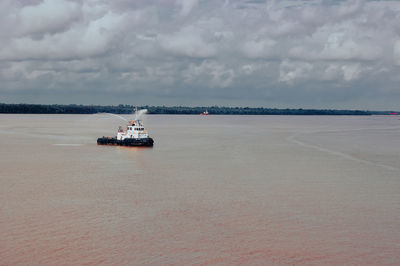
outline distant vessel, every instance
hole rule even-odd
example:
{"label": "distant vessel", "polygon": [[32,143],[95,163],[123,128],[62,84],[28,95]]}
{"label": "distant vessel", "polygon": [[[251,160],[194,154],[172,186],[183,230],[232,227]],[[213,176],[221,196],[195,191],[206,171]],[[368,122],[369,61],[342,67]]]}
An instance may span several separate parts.
{"label": "distant vessel", "polygon": [[141,121],[137,115],[135,120],[130,121],[126,128],[125,132],[120,125],[118,129],[117,136],[113,137],[107,137],[103,136],[103,137],[97,139],[97,145],[110,145],[133,146],[145,146],[149,147],[153,146],[154,140],[150,138]]}
{"label": "distant vessel", "polygon": [[200,114],[201,115],[209,115],[208,111],[206,109],[206,111]]}

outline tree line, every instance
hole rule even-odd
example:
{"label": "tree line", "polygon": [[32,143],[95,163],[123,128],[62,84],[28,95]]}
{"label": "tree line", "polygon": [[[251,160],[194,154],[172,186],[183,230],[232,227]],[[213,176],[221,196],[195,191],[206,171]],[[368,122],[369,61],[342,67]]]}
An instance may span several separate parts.
{"label": "tree line", "polygon": [[103,113],[126,114],[134,113],[135,108],[142,109],[147,109],[149,114],[199,114],[207,110],[210,115],[386,115],[395,112],[393,111],[379,111],[357,110],[316,109],[283,109],[275,108],[253,107],[232,107],[208,106],[198,107],[176,106],[149,106],[117,105],[106,106],[98,105],[78,105],[74,104],[66,105],[53,104],[49,105],[37,104],[10,104],[0,103],[0,113],[33,114],[88,114]]}

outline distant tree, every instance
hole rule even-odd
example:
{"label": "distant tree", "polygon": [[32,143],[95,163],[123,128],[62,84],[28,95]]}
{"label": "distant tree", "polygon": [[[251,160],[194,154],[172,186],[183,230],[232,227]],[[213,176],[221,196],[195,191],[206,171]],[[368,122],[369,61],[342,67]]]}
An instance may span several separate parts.
{"label": "distant tree", "polygon": [[[399,111],[375,111],[353,110],[314,109],[287,109],[268,108],[258,107],[228,107],[210,106],[196,107],[174,106],[170,107],[164,106],[147,106],[138,106],[138,109],[147,109],[149,114],[200,114],[206,110],[213,115],[387,115],[391,113],[399,113]],[[0,113],[21,113],[44,114],[92,114],[101,112],[121,114],[129,114],[134,112],[135,106],[129,105],[106,106],[94,105],[78,105],[74,104],[68,105],[60,105],[56,104],[52,105],[26,104],[8,104],[0,103]]]}

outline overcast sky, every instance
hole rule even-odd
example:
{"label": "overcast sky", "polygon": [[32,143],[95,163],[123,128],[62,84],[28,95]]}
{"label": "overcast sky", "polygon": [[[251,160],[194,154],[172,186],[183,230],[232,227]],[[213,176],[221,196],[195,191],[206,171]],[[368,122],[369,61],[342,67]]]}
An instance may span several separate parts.
{"label": "overcast sky", "polygon": [[182,105],[197,106],[210,105],[310,108],[400,109],[400,1],[312,1],[212,0],[7,0],[0,0],[0,102],[13,103],[46,103],[168,105]]}

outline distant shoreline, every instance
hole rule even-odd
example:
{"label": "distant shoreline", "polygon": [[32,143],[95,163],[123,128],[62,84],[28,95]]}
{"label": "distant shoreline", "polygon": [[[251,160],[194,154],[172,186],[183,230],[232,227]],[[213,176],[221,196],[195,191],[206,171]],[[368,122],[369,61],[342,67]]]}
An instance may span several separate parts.
{"label": "distant shoreline", "polygon": [[77,105],[73,104],[67,105],[63,105],[53,104],[49,105],[37,104],[8,104],[0,103],[0,113],[17,114],[87,114],[104,113],[127,114],[133,113],[134,108],[143,109],[147,109],[149,114],[177,114],[188,115],[199,114],[207,110],[210,115],[360,115],[364,116],[373,115],[392,115],[400,112],[396,111],[381,111],[359,110],[318,109],[301,109],[303,108],[293,109],[268,108],[260,107],[229,107],[211,106],[197,107],[175,106],[144,106],[122,105],[112,105],[108,106],[94,105]]}

